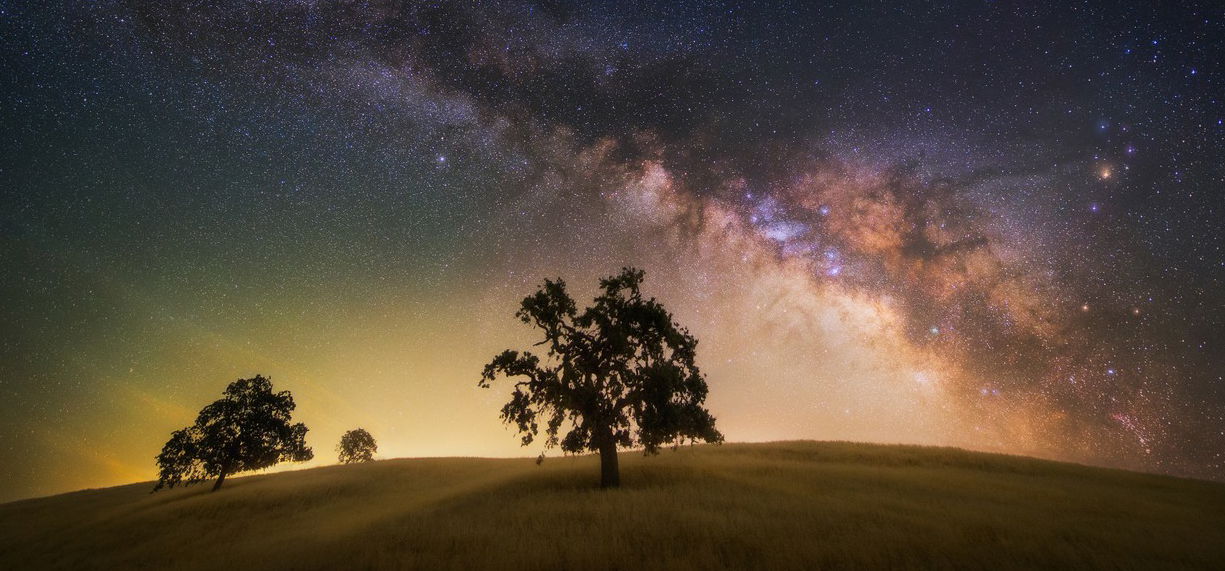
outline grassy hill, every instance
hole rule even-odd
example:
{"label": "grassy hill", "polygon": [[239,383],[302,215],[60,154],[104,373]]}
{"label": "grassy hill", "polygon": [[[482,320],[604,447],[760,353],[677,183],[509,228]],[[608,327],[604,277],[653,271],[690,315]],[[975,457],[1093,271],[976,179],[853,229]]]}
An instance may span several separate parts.
{"label": "grassy hill", "polygon": [[734,568],[1186,568],[1225,569],[1225,485],[951,449],[842,443],[791,442],[694,447],[646,459],[635,453],[622,454],[623,489],[597,490],[598,464],[594,457],[548,459],[541,467],[529,459],[407,459],[237,478],[213,495],[207,485],[150,494],[148,484],[87,491],[0,505],[0,569],[63,568],[137,569],[204,568],[216,569],[509,568],[549,569]]}

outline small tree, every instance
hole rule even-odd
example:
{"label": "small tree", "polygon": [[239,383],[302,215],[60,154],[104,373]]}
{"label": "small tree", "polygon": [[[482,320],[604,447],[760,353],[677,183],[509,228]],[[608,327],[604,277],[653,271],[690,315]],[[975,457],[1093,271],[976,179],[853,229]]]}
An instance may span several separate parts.
{"label": "small tree", "polygon": [[[697,341],[653,298],[643,299],[639,289],[645,272],[625,267],[620,274],[599,281],[602,292],[591,306],[579,313],[562,280],[546,281],[536,293],[524,299],[516,316],[522,321],[539,329],[545,338],[538,343],[548,350],[542,358],[529,352],[505,351],[485,366],[479,385],[486,388],[500,375],[516,380],[510,401],[502,408],[501,419],[517,426],[525,446],[533,442],[543,422],[546,437],[545,449],[558,445],[566,452],[596,451],[601,457],[601,487],[619,486],[617,448],[641,445],[647,454],[655,454],[662,445],[696,441],[721,442],[724,437],[715,429],[715,420],[703,406],[709,388],[694,361]],[[561,437],[557,436],[565,423],[571,429]]]}
{"label": "small tree", "polygon": [[347,432],[342,436],[337,448],[339,456],[339,462],[346,464],[373,461],[373,456],[377,451],[377,445],[375,440],[369,432],[361,428],[358,428]]}
{"label": "small tree", "polygon": [[308,429],[301,423],[291,424],[291,414],[296,405],[288,390],[273,394],[270,380],[258,375],[250,379],[238,379],[225,389],[223,397],[202,409],[193,425],[174,432],[157,459],[159,479],[154,489],[193,484],[216,477],[212,491],[219,490],[227,476],[239,472],[262,469],[283,461],[305,461],[313,458],[313,451],[305,445],[304,437]]}

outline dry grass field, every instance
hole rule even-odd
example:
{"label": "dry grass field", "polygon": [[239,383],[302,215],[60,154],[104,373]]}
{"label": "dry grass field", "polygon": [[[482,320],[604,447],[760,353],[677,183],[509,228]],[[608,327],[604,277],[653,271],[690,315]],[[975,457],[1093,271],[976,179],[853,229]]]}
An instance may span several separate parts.
{"label": "dry grass field", "polygon": [[645,458],[636,453],[622,454],[623,488],[609,491],[597,490],[598,462],[594,457],[554,458],[537,467],[531,459],[407,459],[235,478],[216,494],[205,485],[150,494],[150,484],[87,491],[0,505],[0,569],[472,569],[576,569],[727,568],[800,569],[927,568],[1225,569],[1225,485],[952,449],[843,443],[789,442],[695,447]]}

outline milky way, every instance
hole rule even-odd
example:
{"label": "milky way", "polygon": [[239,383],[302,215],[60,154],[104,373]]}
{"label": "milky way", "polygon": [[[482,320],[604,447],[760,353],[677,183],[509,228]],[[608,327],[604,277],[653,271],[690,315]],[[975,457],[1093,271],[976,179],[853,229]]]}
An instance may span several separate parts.
{"label": "milky way", "polygon": [[1144,3],[1038,7],[975,1],[937,9],[906,3],[817,7],[804,3],[506,3],[302,2],[132,2],[0,3],[2,316],[0,339],[0,499],[148,479],[161,442],[231,380],[261,372],[294,393],[322,463],[342,432],[359,425],[372,431],[385,455],[535,455],[496,422],[501,395],[475,388],[481,364],[499,350],[534,341],[512,318],[517,301],[545,277],[562,277],[583,294],[624,264],[647,269],[647,287],[700,339],[699,360],[711,383],[710,407],[729,440],[838,439],[952,445],[1217,479],[1225,477],[1225,368],[1222,364],[1225,183],[1225,10],[1211,5],[1155,8]]}

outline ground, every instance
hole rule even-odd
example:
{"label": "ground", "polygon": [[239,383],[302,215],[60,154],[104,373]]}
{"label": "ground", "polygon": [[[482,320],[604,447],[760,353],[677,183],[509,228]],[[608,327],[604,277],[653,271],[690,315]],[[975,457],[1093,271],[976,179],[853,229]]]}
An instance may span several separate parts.
{"label": "ground", "polygon": [[552,458],[537,466],[532,459],[402,459],[235,478],[216,494],[206,485],[153,493],[148,483],[0,504],[0,569],[173,569],[353,569],[376,568],[462,569],[825,568],[1180,568],[1225,569],[1225,484],[941,448],[818,442],[693,446],[647,458],[632,452],[622,454],[622,489],[598,490],[598,460],[594,457]]}

